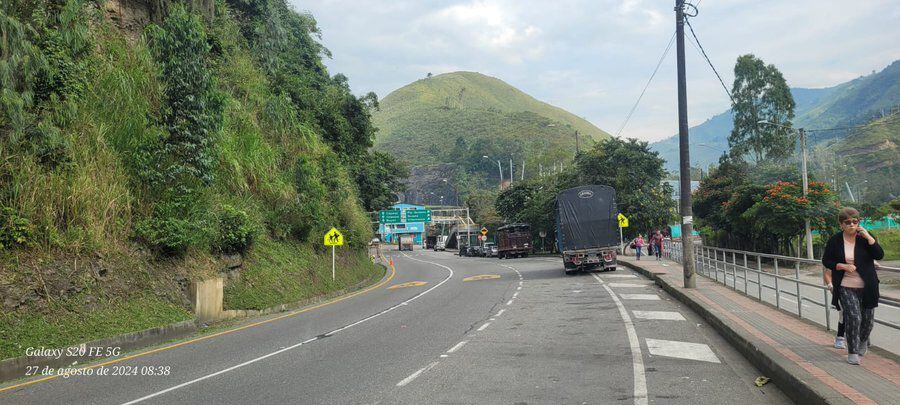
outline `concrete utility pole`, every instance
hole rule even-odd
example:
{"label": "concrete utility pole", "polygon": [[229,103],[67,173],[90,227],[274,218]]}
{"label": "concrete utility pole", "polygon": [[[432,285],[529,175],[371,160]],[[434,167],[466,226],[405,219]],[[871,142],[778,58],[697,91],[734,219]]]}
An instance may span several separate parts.
{"label": "concrete utility pole", "polygon": [[682,245],[684,288],[696,288],[694,255],[692,237],[693,228],[692,223],[691,188],[688,123],[687,114],[687,106],[684,37],[684,0],[675,0],[676,23],[677,67],[679,135],[680,157],[680,207],[682,218],[681,228],[682,232]]}
{"label": "concrete utility pole", "polygon": [[[798,132],[799,134],[802,158],[801,163],[803,194],[807,198],[808,190],[807,152],[806,143],[806,133],[803,128],[799,128]],[[813,245],[809,217],[805,218],[805,236],[807,255],[808,259],[814,259]]]}
{"label": "concrete utility pole", "polygon": [[514,178],[513,164],[513,160],[511,157],[509,160],[510,184],[510,186],[512,186]]}
{"label": "concrete utility pole", "polygon": [[574,136],[575,134],[576,151],[576,155],[580,152],[579,147],[579,135],[577,130],[576,129]]}

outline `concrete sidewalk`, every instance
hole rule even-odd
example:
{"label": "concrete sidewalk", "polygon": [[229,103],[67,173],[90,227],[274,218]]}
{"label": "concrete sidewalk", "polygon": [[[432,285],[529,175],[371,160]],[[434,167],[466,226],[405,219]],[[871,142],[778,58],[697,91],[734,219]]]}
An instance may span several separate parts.
{"label": "concrete sidewalk", "polygon": [[846,363],[847,351],[833,348],[834,335],[823,328],[745,296],[701,275],[696,275],[697,289],[683,288],[683,271],[680,264],[666,260],[658,261],[651,259],[636,261],[634,257],[619,255],[619,263],[646,275],[701,316],[790,397],[798,403],[869,403],[900,404],[900,368],[895,357],[870,351],[861,361],[860,367]]}

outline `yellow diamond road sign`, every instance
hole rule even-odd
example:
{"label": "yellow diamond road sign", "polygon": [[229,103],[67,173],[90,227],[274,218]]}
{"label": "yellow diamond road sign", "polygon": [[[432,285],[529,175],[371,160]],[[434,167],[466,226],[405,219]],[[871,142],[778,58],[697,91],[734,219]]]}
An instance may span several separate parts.
{"label": "yellow diamond road sign", "polygon": [[619,213],[617,217],[619,224],[620,227],[624,228],[629,226],[629,222],[627,217],[623,214]]}
{"label": "yellow diamond road sign", "polygon": [[481,234],[483,235],[487,235],[488,231],[487,229],[483,227],[481,230]]}
{"label": "yellow diamond road sign", "polygon": [[343,236],[336,228],[332,227],[324,236],[324,246],[341,246],[344,244],[344,240]]}

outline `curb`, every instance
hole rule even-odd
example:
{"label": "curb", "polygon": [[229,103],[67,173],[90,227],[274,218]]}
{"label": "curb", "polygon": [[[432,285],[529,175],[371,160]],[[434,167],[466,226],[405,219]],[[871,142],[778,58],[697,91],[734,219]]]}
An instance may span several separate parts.
{"label": "curb", "polygon": [[[83,348],[101,348],[103,352],[108,349],[119,349],[122,353],[154,345],[167,341],[184,337],[198,331],[196,320],[187,320],[181,322],[96,340],[79,344],[72,345],[67,348],[62,348],[64,355],[67,349]],[[24,356],[7,359],[0,361],[0,383],[26,377],[27,367],[38,367],[63,368],[74,367],[78,364],[107,358],[110,356],[69,356],[63,355],[58,358],[52,357]]]}
{"label": "curb", "polygon": [[742,328],[737,327],[729,320],[722,317],[652,272],[636,264],[620,261],[620,263],[638,272],[654,281],[664,290],[687,306],[706,321],[752,364],[774,381],[790,399],[800,404],[851,403],[848,399],[839,394],[823,383],[814,380],[800,367],[783,356],[770,346],[760,341]]}

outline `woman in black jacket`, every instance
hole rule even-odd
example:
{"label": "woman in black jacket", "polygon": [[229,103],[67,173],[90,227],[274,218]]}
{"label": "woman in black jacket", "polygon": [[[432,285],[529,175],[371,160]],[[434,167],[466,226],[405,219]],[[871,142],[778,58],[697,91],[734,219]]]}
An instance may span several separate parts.
{"label": "woman in black jacket", "polygon": [[848,352],[848,363],[859,365],[859,357],[866,354],[869,343],[869,338],[874,322],[874,308],[878,306],[879,294],[879,284],[874,261],[883,259],[884,252],[876,240],[860,224],[859,212],[853,208],[847,207],[840,210],[839,219],[842,232],[832,236],[827,242],[822,260],[823,265],[832,271],[834,290],[832,304],[842,306]]}

